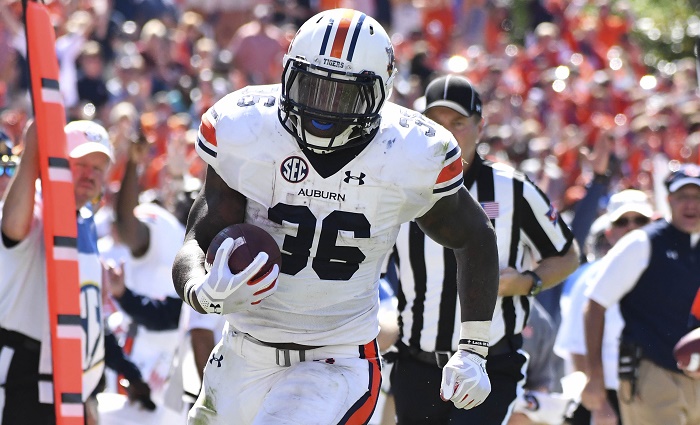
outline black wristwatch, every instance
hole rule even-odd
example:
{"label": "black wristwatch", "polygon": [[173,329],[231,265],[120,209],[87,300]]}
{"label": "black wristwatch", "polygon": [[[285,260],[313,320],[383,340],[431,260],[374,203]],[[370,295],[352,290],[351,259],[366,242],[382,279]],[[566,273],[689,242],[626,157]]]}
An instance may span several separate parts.
{"label": "black wristwatch", "polygon": [[530,296],[535,296],[541,292],[543,288],[543,282],[541,278],[532,270],[528,270],[521,273],[521,274],[526,275],[532,277],[533,282],[528,294]]}

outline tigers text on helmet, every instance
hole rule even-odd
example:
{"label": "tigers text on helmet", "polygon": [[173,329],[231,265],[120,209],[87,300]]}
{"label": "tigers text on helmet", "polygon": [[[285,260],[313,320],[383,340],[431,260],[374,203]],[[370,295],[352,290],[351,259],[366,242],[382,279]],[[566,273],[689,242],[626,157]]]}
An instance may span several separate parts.
{"label": "tigers text on helmet", "polygon": [[300,27],[284,57],[284,67],[279,117],[286,130],[295,137],[301,145],[318,153],[324,153],[361,144],[369,141],[380,122],[380,111],[391,92],[396,71],[394,52],[389,36],[377,21],[363,13],[349,9],[334,9],[319,13],[307,21]]}

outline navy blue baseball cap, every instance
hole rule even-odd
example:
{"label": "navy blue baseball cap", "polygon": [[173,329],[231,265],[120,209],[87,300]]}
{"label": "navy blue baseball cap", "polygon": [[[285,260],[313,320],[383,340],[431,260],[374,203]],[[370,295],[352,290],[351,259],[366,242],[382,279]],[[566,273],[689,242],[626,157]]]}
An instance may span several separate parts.
{"label": "navy blue baseball cap", "polygon": [[679,168],[673,170],[668,176],[665,181],[665,184],[669,192],[672,193],[684,186],[689,184],[693,184],[700,187],[700,166],[688,163],[689,164],[681,164]]}
{"label": "navy blue baseball cap", "polygon": [[425,94],[425,112],[432,107],[439,106],[450,108],[463,115],[470,117],[474,115],[482,116],[482,103],[479,94],[467,78],[457,75],[446,75],[435,79],[428,84]]}

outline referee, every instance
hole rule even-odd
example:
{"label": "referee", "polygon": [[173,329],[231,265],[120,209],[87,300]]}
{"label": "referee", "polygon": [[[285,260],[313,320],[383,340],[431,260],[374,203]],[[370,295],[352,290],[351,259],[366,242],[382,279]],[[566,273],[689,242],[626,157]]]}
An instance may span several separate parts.
{"label": "referee", "polygon": [[391,372],[391,383],[399,425],[482,424],[506,424],[512,412],[513,402],[524,384],[528,358],[522,349],[522,331],[527,320],[530,308],[530,297],[559,283],[577,268],[579,255],[572,233],[542,192],[523,174],[506,165],[485,161],[476,152],[476,144],[483,125],[480,96],[465,77],[447,75],[433,81],[427,86],[425,115],[451,131],[458,142],[462,152],[465,184],[472,196],[478,200],[492,222],[497,235],[500,272],[499,294],[491,324],[490,345],[486,368],[492,385],[491,393],[484,403],[470,410],[459,409],[440,399],[441,369],[458,347],[460,317],[457,295],[455,258],[451,250],[436,244],[426,237],[415,222],[402,224],[393,254],[399,285],[398,289],[400,338],[396,345],[398,356]]}

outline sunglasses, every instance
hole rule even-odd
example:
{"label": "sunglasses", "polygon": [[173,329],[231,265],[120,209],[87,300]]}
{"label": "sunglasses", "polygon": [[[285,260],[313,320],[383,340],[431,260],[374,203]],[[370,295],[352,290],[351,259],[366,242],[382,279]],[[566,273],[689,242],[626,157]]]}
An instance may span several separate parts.
{"label": "sunglasses", "polygon": [[631,219],[626,217],[619,218],[611,224],[615,227],[626,227],[632,222],[639,226],[643,226],[649,223],[650,219],[646,217],[642,216],[637,216]]}
{"label": "sunglasses", "polygon": [[14,176],[16,168],[16,164],[9,165],[5,164],[7,165],[0,165],[0,176],[4,176],[5,175],[9,177],[10,177]]}

